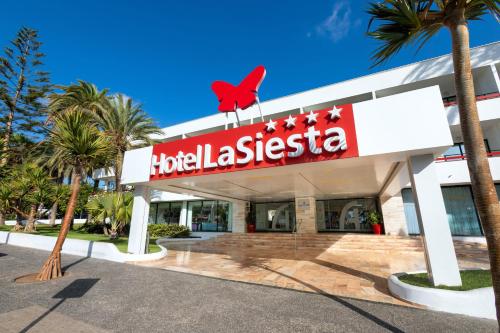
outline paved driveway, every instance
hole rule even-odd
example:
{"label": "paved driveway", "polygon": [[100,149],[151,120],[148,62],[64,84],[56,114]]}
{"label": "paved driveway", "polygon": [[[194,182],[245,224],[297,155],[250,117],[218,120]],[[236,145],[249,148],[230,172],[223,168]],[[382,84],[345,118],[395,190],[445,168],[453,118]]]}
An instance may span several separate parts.
{"label": "paved driveway", "polygon": [[48,253],[29,249],[0,245],[0,332],[101,332],[110,331],[133,332],[388,332],[495,332],[497,327],[494,321],[390,305],[229,281],[163,270],[63,255],[63,263],[70,274],[62,279],[45,283],[17,285],[12,282],[14,277],[38,270]]}

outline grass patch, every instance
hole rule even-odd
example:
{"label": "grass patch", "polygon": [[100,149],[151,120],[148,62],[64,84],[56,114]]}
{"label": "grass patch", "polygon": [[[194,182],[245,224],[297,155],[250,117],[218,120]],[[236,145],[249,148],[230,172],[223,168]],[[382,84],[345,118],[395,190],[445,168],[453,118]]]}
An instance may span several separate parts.
{"label": "grass patch", "polygon": [[491,272],[488,270],[466,270],[464,271],[460,271],[462,282],[462,286],[457,287],[443,286],[434,286],[430,283],[429,278],[427,273],[407,274],[400,276],[399,280],[405,283],[416,286],[422,287],[443,289],[450,290],[461,291],[465,291],[492,286]]}
{"label": "grass patch", "polygon": [[[120,251],[127,254],[128,241],[128,237],[121,237],[112,241],[109,237],[103,234],[90,234],[83,231],[78,231],[81,225],[75,224],[74,226],[74,230],[70,230],[68,233],[67,238],[85,240],[89,241],[104,242],[113,243],[118,249]],[[56,225],[54,228],[48,225],[43,225],[37,224],[37,232],[30,233],[43,236],[50,236],[57,237],[60,229],[60,225]],[[156,244],[156,239],[151,238],[149,244],[149,253],[161,252],[161,248]],[[0,231],[12,231],[13,226],[0,226]]]}

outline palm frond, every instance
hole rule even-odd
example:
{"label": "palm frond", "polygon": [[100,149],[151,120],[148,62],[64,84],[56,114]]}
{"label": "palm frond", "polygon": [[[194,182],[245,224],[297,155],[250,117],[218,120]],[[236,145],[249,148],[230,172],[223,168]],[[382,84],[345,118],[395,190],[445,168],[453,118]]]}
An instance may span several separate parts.
{"label": "palm frond", "polygon": [[[368,28],[368,35],[380,42],[380,45],[375,51],[372,57],[375,63],[374,66],[381,64],[396,54],[404,47],[411,44],[417,44],[417,49],[420,49],[432,36],[436,34],[443,25],[443,13],[439,9],[439,4],[432,6],[434,2],[413,0],[388,0],[381,3],[371,3],[367,12],[371,17]],[[375,22],[379,24],[371,32],[370,29]]]}

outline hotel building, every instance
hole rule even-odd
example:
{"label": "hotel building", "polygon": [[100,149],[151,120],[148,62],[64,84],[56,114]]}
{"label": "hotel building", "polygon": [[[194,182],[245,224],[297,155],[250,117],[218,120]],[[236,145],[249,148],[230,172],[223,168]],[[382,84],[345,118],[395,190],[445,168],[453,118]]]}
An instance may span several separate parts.
{"label": "hotel building", "polygon": [[[428,264],[435,278],[446,284],[453,284],[459,272],[453,250],[452,236],[482,241],[483,233],[474,202],[460,127],[453,76],[452,56],[446,55],[279,98],[262,102],[263,122],[257,106],[239,112],[240,127],[233,114],[220,113],[164,128],[160,144],[126,152],[121,183],[135,186],[135,195],[128,252],[139,253],[144,252],[147,223],[171,223],[185,225],[195,232],[210,232],[214,235],[221,232],[245,233],[249,230],[257,232],[320,233],[334,232],[355,233],[371,233],[368,214],[376,210],[382,215],[385,234],[402,236],[423,234]],[[500,42],[477,47],[470,51],[478,110],[493,178],[500,193]],[[112,186],[113,175],[98,169],[93,176]]]}

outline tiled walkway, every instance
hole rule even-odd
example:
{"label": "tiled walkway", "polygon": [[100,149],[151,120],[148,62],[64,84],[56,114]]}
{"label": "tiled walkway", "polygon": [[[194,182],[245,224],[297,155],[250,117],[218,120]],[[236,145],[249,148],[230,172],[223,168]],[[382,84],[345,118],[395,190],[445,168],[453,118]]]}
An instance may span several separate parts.
{"label": "tiled walkway", "polygon": [[[366,247],[366,241],[361,237],[359,248],[350,249],[335,245],[325,249],[307,248],[294,249],[281,246],[267,247],[265,242],[255,246],[238,246],[237,243],[224,241],[176,242],[162,243],[169,249],[168,256],[161,260],[135,264],[232,280],[327,294],[402,305],[410,305],[391,296],[387,287],[387,277],[392,273],[425,269],[424,255],[421,249],[399,247],[395,245],[393,249],[386,249],[374,250]],[[488,262],[486,248],[482,245],[467,245],[456,243],[457,252],[461,268],[488,267]],[[380,235],[385,243],[390,245],[391,239]],[[394,242],[400,242],[401,238],[397,238]],[[353,241],[349,241],[352,248]]]}

